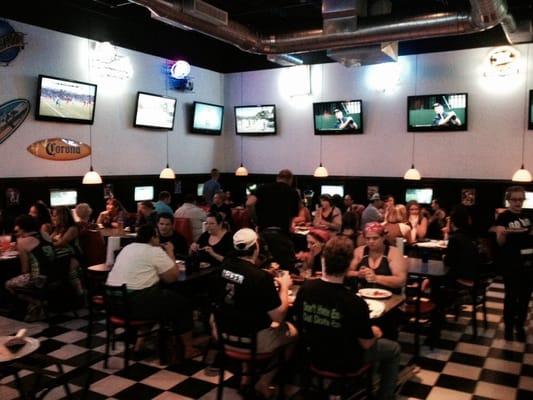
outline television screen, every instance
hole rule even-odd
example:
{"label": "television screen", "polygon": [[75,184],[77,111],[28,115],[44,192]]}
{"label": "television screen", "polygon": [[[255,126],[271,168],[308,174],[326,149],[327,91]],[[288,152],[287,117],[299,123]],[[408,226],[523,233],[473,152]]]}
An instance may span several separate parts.
{"label": "television screen", "polygon": [[154,187],[152,186],[138,186],[134,188],[134,201],[142,201],[149,200],[149,201],[153,200],[154,196]]}
{"label": "television screen", "polygon": [[408,131],[462,131],[467,130],[467,93],[455,93],[453,94],[441,94],[414,96],[409,96],[407,101],[408,113]]}
{"label": "television screen", "polygon": [[250,183],[246,185],[246,195],[248,195],[252,194],[256,192],[258,188],[258,185],[254,183]]}
{"label": "television screen", "polygon": [[313,104],[314,121],[315,135],[322,135],[327,134],[331,135],[346,134],[359,134],[363,133],[363,125],[362,100],[352,100],[350,101],[340,101],[316,103]]}
{"label": "television screen", "polygon": [[414,200],[421,204],[431,204],[433,195],[433,189],[429,188],[420,188],[416,189],[406,189],[405,201],[408,202]]}
{"label": "television screen", "polygon": [[533,128],[533,90],[530,90],[529,103],[529,121],[528,125],[530,130],[532,130]]}
{"label": "television screen", "polygon": [[[533,209],[533,192],[526,191],[526,199],[524,202],[522,207],[525,209]],[[510,204],[509,204],[508,200],[505,200],[505,207],[509,207]]]}
{"label": "television screen", "polygon": [[321,194],[327,194],[331,196],[338,194],[342,197],[344,196],[344,186],[342,185],[322,185],[321,188]]}
{"label": "television screen", "polygon": [[275,105],[262,105],[260,106],[235,106],[236,133],[239,135],[276,135],[276,124]]}
{"label": "television screen", "polygon": [[73,189],[50,189],[50,207],[65,206],[73,206],[77,204],[77,191]]}
{"label": "television screen", "polygon": [[214,135],[220,135],[221,133],[223,121],[224,107],[219,105],[210,104],[199,102],[194,102],[192,125],[191,131],[194,133]]}
{"label": "television screen", "polygon": [[96,94],[97,90],[97,85],[93,84],[41,75],[39,75],[37,104],[36,109],[36,119],[41,120],[68,122],[86,124],[92,124],[94,120]]}
{"label": "television screen", "polygon": [[197,186],[197,196],[203,196],[204,185],[203,183],[199,183]]}
{"label": "television screen", "polygon": [[172,130],[174,125],[174,120],[176,105],[176,99],[142,92],[138,92],[134,125],[138,127],[158,128]]}

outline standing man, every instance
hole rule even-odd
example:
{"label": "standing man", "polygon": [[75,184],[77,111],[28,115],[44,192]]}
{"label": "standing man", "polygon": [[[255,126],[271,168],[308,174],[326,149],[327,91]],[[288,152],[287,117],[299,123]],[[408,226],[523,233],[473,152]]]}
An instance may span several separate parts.
{"label": "standing man", "polygon": [[213,168],[211,171],[211,176],[210,180],[206,181],[203,187],[203,195],[208,205],[211,205],[214,195],[221,190],[221,186],[218,181],[220,174],[217,168]]}
{"label": "standing man", "polygon": [[159,215],[159,214],[168,213],[173,214],[173,211],[169,205],[171,202],[171,194],[167,191],[161,191],[159,194],[158,199],[159,199],[154,205],[155,212]]}
{"label": "standing man", "polygon": [[495,229],[497,241],[501,248],[501,261],[505,287],[504,310],[505,340],[512,340],[516,331],[516,340],[526,342],[525,326],[533,285],[533,236],[531,220],[524,213],[522,209],[525,198],[525,189],[521,186],[512,186],[507,189],[506,196],[509,206],[507,210],[497,216]]}

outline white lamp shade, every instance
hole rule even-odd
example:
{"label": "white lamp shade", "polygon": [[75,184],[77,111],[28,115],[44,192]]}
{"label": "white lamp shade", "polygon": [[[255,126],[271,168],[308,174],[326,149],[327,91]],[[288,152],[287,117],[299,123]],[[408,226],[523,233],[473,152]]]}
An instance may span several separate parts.
{"label": "white lamp shade", "polygon": [[102,179],[100,175],[95,171],[93,170],[91,165],[91,169],[84,176],[82,182],[82,184],[102,184]]}
{"label": "white lamp shade", "polygon": [[313,175],[315,177],[323,178],[328,176],[329,175],[327,169],[320,164],[319,167],[316,168]]}
{"label": "white lamp shade", "polygon": [[161,178],[159,179],[175,179],[175,174],[173,170],[167,165],[167,167],[162,170],[159,177]]}
{"label": "white lamp shade", "polygon": [[421,180],[421,175],[419,171],[412,165],[412,167],[405,172],[404,177],[405,180]]}
{"label": "white lamp shade", "polygon": [[241,163],[240,168],[239,166],[235,172],[235,175],[238,176],[248,176],[248,171]]}
{"label": "white lamp shade", "polygon": [[513,174],[512,181],[519,182],[531,182],[532,180],[532,176],[530,172],[522,166],[520,169],[519,169]]}

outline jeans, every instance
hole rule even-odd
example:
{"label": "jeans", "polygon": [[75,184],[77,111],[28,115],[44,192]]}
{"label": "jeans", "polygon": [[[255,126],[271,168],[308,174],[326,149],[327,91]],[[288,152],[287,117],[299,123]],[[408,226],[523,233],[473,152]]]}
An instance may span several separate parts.
{"label": "jeans", "polygon": [[375,368],[374,373],[378,374],[380,378],[380,384],[377,396],[377,400],[389,400],[395,398],[394,392],[397,384],[398,373],[400,360],[400,355],[401,351],[398,343],[384,338],[379,338],[374,345],[365,352],[365,362],[373,363]]}

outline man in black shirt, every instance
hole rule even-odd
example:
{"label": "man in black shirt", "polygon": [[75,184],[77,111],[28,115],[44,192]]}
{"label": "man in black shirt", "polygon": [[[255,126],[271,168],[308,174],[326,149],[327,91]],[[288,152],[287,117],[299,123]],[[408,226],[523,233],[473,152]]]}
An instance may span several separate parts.
{"label": "man in black shirt", "polygon": [[353,244],[349,238],[338,236],[328,241],[324,248],[325,273],[321,279],[307,281],[298,292],[294,308],[299,330],[303,341],[310,350],[311,362],[319,369],[336,372],[355,372],[365,364],[370,362],[379,364],[380,386],[376,399],[393,399],[397,380],[400,357],[400,348],[397,342],[382,338],[381,328],[371,324],[368,307],[364,300],[348,290],[343,286],[344,277],[353,257]]}
{"label": "man in black shirt", "polygon": [[188,246],[186,241],[184,237],[173,230],[173,225],[174,219],[172,214],[166,213],[162,213],[157,216],[157,227],[159,238],[159,242],[162,244],[169,242],[173,243],[174,250],[174,254],[176,258],[184,258],[188,253]]}
{"label": "man in black shirt", "polygon": [[509,208],[497,217],[495,229],[497,241],[501,248],[501,258],[505,289],[504,310],[505,340],[513,340],[513,326],[516,332],[516,339],[525,343],[526,337],[524,326],[527,315],[529,302],[531,297],[533,284],[533,234],[531,220],[522,210],[525,199],[525,189],[519,185],[507,188],[506,199],[509,203]]}
{"label": "man in black shirt", "polygon": [[[288,273],[275,278],[256,266],[259,250],[257,233],[247,227],[237,231],[233,237],[233,242],[237,257],[226,257],[223,262],[221,274],[214,286],[213,299],[220,308],[226,331],[237,336],[244,335],[250,331],[257,332],[257,353],[271,352],[284,345],[296,340],[296,329],[290,324],[283,322],[289,305],[288,296],[288,288],[293,284]],[[255,388],[264,394],[268,394],[268,385],[273,374],[269,373],[261,378]],[[280,286],[278,293],[274,281]]]}
{"label": "man in black shirt", "polygon": [[232,211],[230,206],[224,202],[225,197],[223,192],[217,192],[213,197],[213,202],[209,210],[209,214],[222,214],[223,218],[228,224],[233,229]]}

